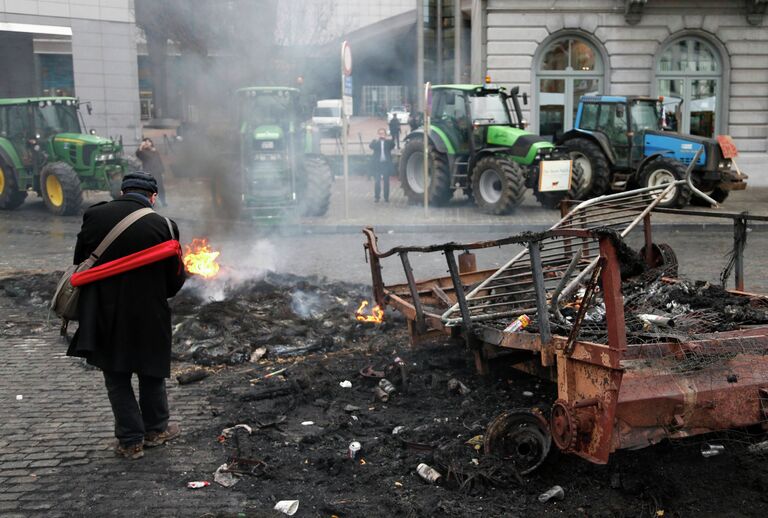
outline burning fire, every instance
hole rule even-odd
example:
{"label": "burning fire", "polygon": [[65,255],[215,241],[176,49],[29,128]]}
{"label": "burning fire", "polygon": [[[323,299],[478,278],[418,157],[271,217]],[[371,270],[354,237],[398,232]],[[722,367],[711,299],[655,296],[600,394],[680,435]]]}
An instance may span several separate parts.
{"label": "burning fire", "polygon": [[379,305],[373,306],[371,309],[371,314],[367,315],[365,313],[365,309],[369,304],[368,300],[364,300],[356,311],[355,314],[357,320],[363,322],[367,322],[379,324],[379,323],[383,322],[384,312]]}
{"label": "burning fire", "polygon": [[185,252],[183,260],[187,272],[199,275],[207,279],[214,277],[219,272],[220,266],[216,261],[221,252],[210,249],[207,238],[194,238],[191,244],[185,246]]}

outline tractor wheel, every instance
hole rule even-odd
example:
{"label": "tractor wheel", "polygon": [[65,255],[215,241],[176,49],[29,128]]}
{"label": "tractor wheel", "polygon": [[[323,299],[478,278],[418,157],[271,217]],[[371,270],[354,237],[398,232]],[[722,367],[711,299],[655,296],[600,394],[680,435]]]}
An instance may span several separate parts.
{"label": "tractor wheel", "polygon": [[569,154],[575,165],[581,165],[582,175],[580,187],[573,198],[577,199],[588,199],[605,194],[609,189],[611,172],[606,156],[597,144],[587,139],[577,138],[564,143],[569,150]]}
{"label": "tractor wheel", "polygon": [[306,189],[304,193],[304,198],[301,203],[302,211],[302,215],[310,217],[317,216],[322,216],[326,214],[330,205],[331,189],[333,181],[330,165],[324,159],[318,158],[307,158],[305,161]]}
{"label": "tractor wheel", "polygon": [[[730,191],[718,187],[716,183],[710,182],[704,185],[700,184],[696,187],[718,203],[722,203],[730,195]],[[707,201],[692,193],[690,204],[694,206],[709,207],[710,205]]]}
{"label": "tractor wheel", "polygon": [[17,208],[23,203],[27,196],[26,191],[19,191],[17,185],[13,169],[0,160],[0,209],[5,210],[12,210]]}
{"label": "tractor wheel", "polygon": [[[668,158],[660,157],[651,161],[643,167],[640,177],[641,187],[655,187],[664,185],[685,178],[686,169],[684,165],[678,161]],[[678,185],[662,199],[658,206],[668,208],[681,208],[686,206],[690,202],[692,193],[690,189],[687,185]]]}
{"label": "tractor wheel", "polygon": [[44,166],[41,172],[41,182],[42,196],[45,204],[49,211],[56,215],[64,216],[76,214],[80,211],[83,201],[80,180],[76,172],[70,165],[63,162],[53,162]]}
{"label": "tractor wheel", "polygon": [[521,202],[525,191],[525,176],[522,167],[518,164],[507,159],[494,156],[487,156],[479,161],[472,170],[472,188],[477,206],[484,212],[496,215],[510,214]]}
{"label": "tractor wheel", "polygon": [[577,194],[581,191],[581,187],[583,180],[583,168],[580,163],[574,162],[572,172],[571,187],[568,191],[548,192],[540,192],[538,189],[538,182],[534,182],[534,195],[538,202],[544,207],[550,209],[559,209],[561,201],[566,198],[573,199],[579,199]]}
{"label": "tractor wheel", "polygon": [[[423,139],[415,138],[408,141],[404,148],[399,161],[399,177],[402,188],[409,202],[415,204],[423,203],[424,195],[423,162]],[[450,171],[447,158],[443,154],[438,152],[430,144],[429,153],[429,203],[434,206],[445,206],[453,196],[453,189],[450,182]]]}

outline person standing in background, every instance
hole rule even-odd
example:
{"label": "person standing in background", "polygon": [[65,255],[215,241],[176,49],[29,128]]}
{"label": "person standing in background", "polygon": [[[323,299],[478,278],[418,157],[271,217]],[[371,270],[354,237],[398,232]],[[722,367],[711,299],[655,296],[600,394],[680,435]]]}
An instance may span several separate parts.
{"label": "person standing in background", "polygon": [[373,140],[368,147],[374,152],[371,158],[371,168],[373,172],[375,183],[375,193],[374,191],[375,202],[379,202],[381,194],[381,184],[383,179],[384,184],[383,189],[383,195],[385,203],[389,201],[389,179],[393,166],[391,156],[391,152],[394,147],[393,139],[387,139],[386,131],[383,127],[378,130],[378,139]]}
{"label": "person standing in background", "polygon": [[163,178],[165,170],[162,160],[159,153],[156,149],[153,142],[150,138],[144,138],[136,152],[137,158],[142,162],[143,170],[153,176],[157,183],[158,191],[158,197],[162,206],[167,207]]}
{"label": "person standing in background", "polygon": [[396,114],[394,114],[389,122],[390,135],[391,135],[395,145],[400,150],[400,137],[401,125],[398,118]]}

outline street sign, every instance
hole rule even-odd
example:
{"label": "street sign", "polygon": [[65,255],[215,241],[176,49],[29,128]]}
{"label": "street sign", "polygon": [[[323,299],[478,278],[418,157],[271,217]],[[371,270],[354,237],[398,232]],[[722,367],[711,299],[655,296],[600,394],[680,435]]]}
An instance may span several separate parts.
{"label": "street sign", "polygon": [[352,63],[351,48],[346,40],[342,44],[342,53],[341,57],[342,63],[342,71],[343,75],[347,76],[351,76],[352,72]]}
{"label": "street sign", "polygon": [[344,76],[344,95],[347,95],[352,96],[353,94],[352,76]]}

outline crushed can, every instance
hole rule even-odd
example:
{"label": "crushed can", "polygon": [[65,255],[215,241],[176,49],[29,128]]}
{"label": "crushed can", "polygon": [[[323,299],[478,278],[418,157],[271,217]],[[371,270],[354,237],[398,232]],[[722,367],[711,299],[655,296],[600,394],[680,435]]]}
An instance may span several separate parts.
{"label": "crushed can", "polygon": [[511,333],[517,332],[523,329],[529,325],[531,321],[530,317],[526,315],[522,315],[508,325],[504,330],[504,332]]}
{"label": "crushed can", "polygon": [[348,447],[348,457],[353,460],[355,460],[358,453],[360,452],[361,448],[361,443],[357,441],[353,441]]}
{"label": "crushed can", "polygon": [[396,390],[396,388],[390,381],[385,378],[382,378],[379,383],[378,386],[385,392],[389,395],[393,394]]}
{"label": "crushed can", "polygon": [[421,478],[427,482],[434,484],[438,482],[438,481],[442,476],[438,471],[424,463],[420,463],[417,467],[417,472]]}
{"label": "crushed can", "polygon": [[562,500],[565,496],[563,488],[559,485],[555,485],[547,491],[539,495],[538,499],[540,503],[545,503],[551,500]]}
{"label": "crushed can", "polygon": [[187,487],[191,489],[197,489],[205,487],[210,486],[210,482],[208,481],[191,481],[187,483]]}

